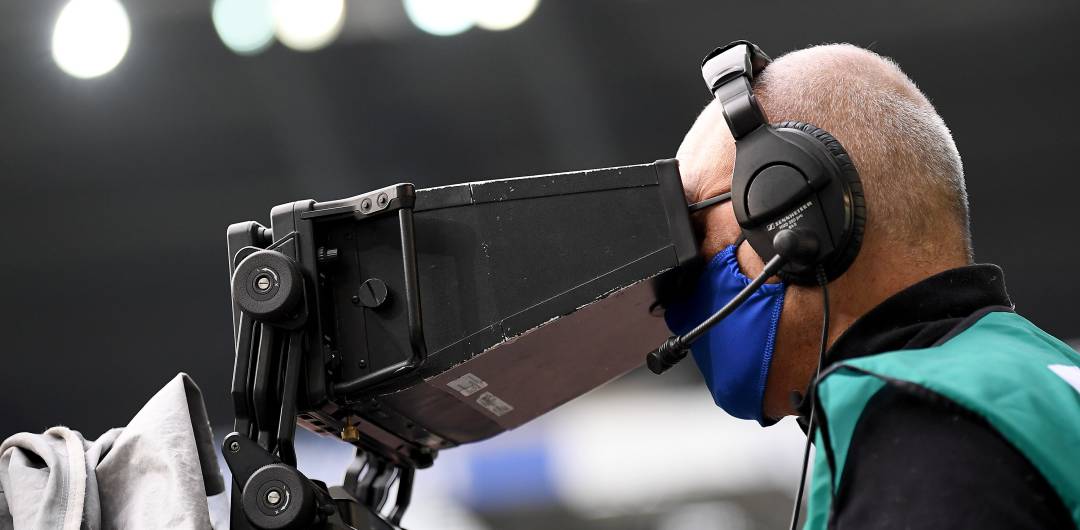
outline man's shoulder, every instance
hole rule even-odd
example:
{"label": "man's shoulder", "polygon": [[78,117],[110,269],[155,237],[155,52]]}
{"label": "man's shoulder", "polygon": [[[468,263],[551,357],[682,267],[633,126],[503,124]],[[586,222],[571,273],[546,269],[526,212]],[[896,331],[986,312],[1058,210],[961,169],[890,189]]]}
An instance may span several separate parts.
{"label": "man's shoulder", "polygon": [[835,528],[1047,528],[1072,527],[1072,519],[1061,498],[1027,458],[978,415],[939,396],[914,394],[887,385],[871,398],[855,427],[837,493]]}
{"label": "man's shoulder", "polygon": [[[992,311],[973,319],[929,347],[899,350],[842,361],[832,366],[817,388],[840,472],[835,508],[839,528],[970,528],[1051,528],[1076,526],[1063,498],[1076,502],[1080,481],[1059,459],[1080,441],[1080,392],[1057,371],[1080,369],[1080,355],[1027,320],[1009,311]],[[881,518],[905,524],[873,523]],[[846,377],[833,376],[846,371]]]}
{"label": "man's shoulder", "polygon": [[1061,376],[1061,366],[1080,368],[1080,353],[1016,313],[1009,311],[990,311],[973,317],[959,325],[931,346],[891,351],[845,360],[830,367],[830,372],[850,370],[914,390],[923,389],[946,396],[954,401],[977,411],[993,408],[997,401],[1019,393],[1029,392],[1041,396],[1027,403],[1059,409],[1062,403],[1080,403],[1080,389],[1069,385],[1068,379]]}

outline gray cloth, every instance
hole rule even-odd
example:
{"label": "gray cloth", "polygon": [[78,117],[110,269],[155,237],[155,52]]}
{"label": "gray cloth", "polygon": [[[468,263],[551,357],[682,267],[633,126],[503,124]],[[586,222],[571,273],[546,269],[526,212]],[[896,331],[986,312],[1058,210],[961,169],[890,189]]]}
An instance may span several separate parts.
{"label": "gray cloth", "polygon": [[199,388],[182,372],[150,399],[125,428],[110,429],[94,442],[86,441],[79,432],[63,427],[54,427],[41,434],[22,433],[11,436],[0,445],[0,530],[161,529],[213,529],[207,498],[224,492],[224,483],[217,464],[210,426]]}

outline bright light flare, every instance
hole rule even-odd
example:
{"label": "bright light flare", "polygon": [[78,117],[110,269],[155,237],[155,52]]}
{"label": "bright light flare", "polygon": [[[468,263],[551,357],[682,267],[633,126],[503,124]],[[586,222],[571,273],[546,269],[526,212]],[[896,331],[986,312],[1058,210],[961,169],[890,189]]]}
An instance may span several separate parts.
{"label": "bright light flare", "polygon": [[479,27],[487,30],[498,31],[510,29],[519,25],[529,18],[538,6],[540,0],[472,0],[474,4],[475,23]]}
{"label": "bright light flare", "polygon": [[214,0],[212,8],[212,20],[216,31],[224,44],[235,53],[242,55],[254,55],[268,48],[273,43],[275,26],[270,0]]}
{"label": "bright light flare", "polygon": [[404,0],[403,4],[406,14],[413,24],[423,31],[437,36],[449,36],[459,34],[471,28],[476,22],[473,0]]}
{"label": "bright light flare", "polygon": [[72,0],[62,8],[53,31],[52,42],[52,55],[60,69],[72,76],[80,78],[94,78],[105,74],[112,70],[122,61],[130,45],[131,29],[129,17],[123,6],[116,0]]}
{"label": "bright light flare", "polygon": [[328,45],[340,35],[345,21],[345,0],[273,0],[272,10],[277,38],[285,45],[297,51],[312,51],[320,49]]}

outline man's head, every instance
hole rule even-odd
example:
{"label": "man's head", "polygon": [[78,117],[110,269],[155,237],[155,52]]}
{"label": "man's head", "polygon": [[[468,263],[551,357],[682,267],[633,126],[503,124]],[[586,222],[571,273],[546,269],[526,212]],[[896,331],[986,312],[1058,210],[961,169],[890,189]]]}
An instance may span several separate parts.
{"label": "man's head", "polygon": [[[830,285],[832,314],[831,341],[856,319],[889,296],[932,274],[969,263],[971,252],[967,201],[961,162],[950,132],[924,95],[893,61],[852,45],[826,45],[797,51],[778,58],[755,80],[754,93],[771,123],[793,120],[809,123],[830,132],[845,146],[861,176],[867,207],[866,231],[861,252],[849,270]],[[815,288],[791,286],[786,295],[766,387],[764,409],[767,416],[778,417],[793,412],[789,393],[805,391],[816,365],[817,347],[816,327],[820,325],[821,302]],[[677,152],[688,200],[693,202],[729,191],[736,147],[715,100],[700,115]],[[740,230],[729,204],[700,212],[695,220],[704,236],[702,251],[708,258],[737,240]],[[739,266],[750,276],[760,271],[764,263],[745,242],[737,251]]]}

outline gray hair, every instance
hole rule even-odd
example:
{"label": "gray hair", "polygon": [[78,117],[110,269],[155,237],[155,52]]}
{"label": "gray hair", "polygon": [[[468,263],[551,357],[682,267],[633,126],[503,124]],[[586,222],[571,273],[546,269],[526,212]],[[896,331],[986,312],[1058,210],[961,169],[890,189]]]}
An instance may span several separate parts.
{"label": "gray hair", "polygon": [[794,51],[775,60],[755,82],[755,92],[771,123],[790,120],[807,122],[829,131],[846,147],[862,177],[868,212],[868,236],[872,232],[889,243],[904,245],[917,258],[956,253],[966,261],[971,261],[971,249],[968,202],[961,159],[949,129],[926,97],[892,60],[850,44],[831,44]]}

